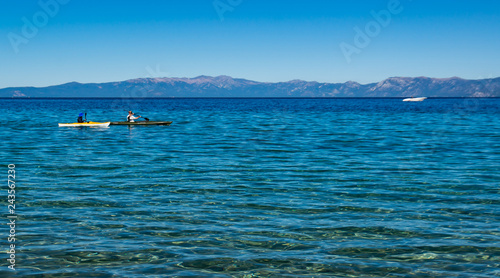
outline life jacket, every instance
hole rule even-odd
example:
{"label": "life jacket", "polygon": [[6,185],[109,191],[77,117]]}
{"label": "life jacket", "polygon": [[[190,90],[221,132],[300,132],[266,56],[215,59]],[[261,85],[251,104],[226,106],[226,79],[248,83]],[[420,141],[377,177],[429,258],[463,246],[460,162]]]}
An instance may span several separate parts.
{"label": "life jacket", "polygon": [[83,123],[84,121],[82,116],[79,116],[77,120],[78,123]]}

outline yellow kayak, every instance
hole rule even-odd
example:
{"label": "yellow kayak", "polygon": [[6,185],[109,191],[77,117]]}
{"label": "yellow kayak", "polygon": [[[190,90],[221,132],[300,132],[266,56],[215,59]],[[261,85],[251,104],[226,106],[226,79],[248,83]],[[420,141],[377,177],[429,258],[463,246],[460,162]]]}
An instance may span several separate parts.
{"label": "yellow kayak", "polygon": [[59,127],[108,127],[110,124],[110,122],[86,122],[82,123],[58,123]]}

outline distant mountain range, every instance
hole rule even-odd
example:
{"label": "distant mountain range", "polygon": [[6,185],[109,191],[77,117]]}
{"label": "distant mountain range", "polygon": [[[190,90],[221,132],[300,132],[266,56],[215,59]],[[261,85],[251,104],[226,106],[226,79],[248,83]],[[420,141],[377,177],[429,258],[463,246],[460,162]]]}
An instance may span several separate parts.
{"label": "distant mountain range", "polygon": [[16,98],[31,97],[35,98],[52,97],[408,97],[412,96],[441,97],[500,97],[500,78],[475,80],[468,80],[455,77],[442,79],[423,77],[410,78],[406,77],[392,77],[378,83],[362,84],[356,82],[334,83],[309,82],[300,80],[272,83],[254,81],[223,76],[212,77],[208,76],[201,76],[193,78],[141,78],[118,82],[100,83],[81,83],[73,82],[60,85],[45,87],[21,87],[0,89],[0,97],[12,97]]}

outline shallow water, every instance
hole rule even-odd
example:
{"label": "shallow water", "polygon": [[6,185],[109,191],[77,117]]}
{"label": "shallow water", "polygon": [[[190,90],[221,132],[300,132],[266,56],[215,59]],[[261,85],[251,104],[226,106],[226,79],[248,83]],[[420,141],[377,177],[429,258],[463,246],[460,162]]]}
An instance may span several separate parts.
{"label": "shallow water", "polygon": [[[7,178],[7,163],[16,165],[16,209],[17,217],[16,272],[9,270],[5,259],[0,272],[1,276],[72,277],[290,277],[492,277],[500,275],[500,116],[500,99],[431,99],[416,103],[405,103],[398,99],[76,99],[0,99],[1,160]],[[79,112],[86,112],[89,121],[123,120],[130,109],[153,120],[173,120],[172,126],[88,128],[58,128],[57,122],[74,122]],[[7,213],[7,185],[3,190],[2,206]],[[3,249],[9,249],[5,239]]]}

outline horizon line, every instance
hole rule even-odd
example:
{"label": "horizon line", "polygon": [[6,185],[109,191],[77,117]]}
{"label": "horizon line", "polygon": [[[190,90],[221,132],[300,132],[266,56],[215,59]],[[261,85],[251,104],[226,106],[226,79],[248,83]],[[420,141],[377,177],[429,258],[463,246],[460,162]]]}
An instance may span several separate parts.
{"label": "horizon line", "polygon": [[[127,99],[404,99],[409,97],[127,97]],[[25,97],[22,96],[18,97],[0,97],[0,100],[10,100],[14,99],[18,100],[49,99],[121,99],[124,97]],[[500,97],[427,97],[427,99],[491,99],[500,99]]]}

